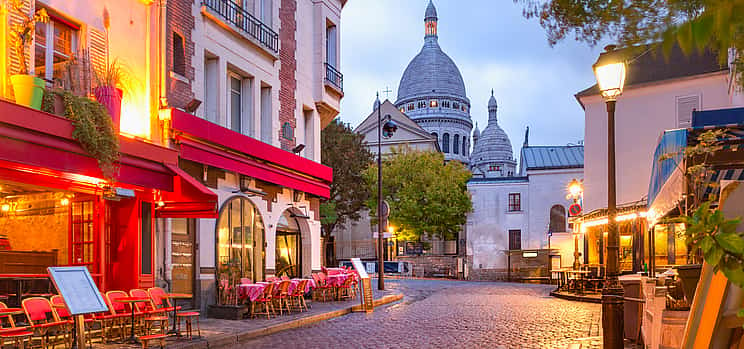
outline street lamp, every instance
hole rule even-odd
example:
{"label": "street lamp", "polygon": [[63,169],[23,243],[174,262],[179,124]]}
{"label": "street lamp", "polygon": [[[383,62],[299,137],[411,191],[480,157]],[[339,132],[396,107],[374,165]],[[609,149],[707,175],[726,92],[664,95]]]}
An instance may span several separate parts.
{"label": "street lamp", "polygon": [[[384,251],[385,249],[383,235],[383,210],[382,187],[382,163],[381,140],[384,134],[385,138],[391,138],[397,129],[397,125],[392,121],[390,115],[386,115],[386,121],[383,126],[381,112],[381,104],[377,106],[378,126],[378,137],[377,141],[378,151],[377,157],[378,177],[378,206],[377,210],[378,244],[378,290],[384,290]],[[389,214],[389,207],[388,205],[387,210],[386,214]],[[379,93],[377,93],[377,99],[379,102]]]}
{"label": "street lamp", "polygon": [[608,118],[608,171],[607,175],[608,181],[608,233],[607,260],[604,287],[602,291],[602,309],[603,343],[605,349],[623,349],[623,342],[624,317],[623,312],[623,289],[619,283],[619,249],[620,241],[616,219],[616,192],[615,149],[615,109],[617,97],[622,94],[625,81],[626,69],[625,59],[615,49],[615,45],[608,45],[593,66],[594,71],[600,92],[606,103]]}
{"label": "street lamp", "polygon": [[[568,185],[569,197],[573,199],[573,204],[569,209],[569,213],[572,215],[579,215],[582,203],[580,203],[580,199],[583,195],[583,181],[579,181],[574,178]],[[579,242],[580,231],[574,231],[574,258],[573,269],[578,270],[580,266],[580,257],[578,248]],[[579,207],[579,211],[574,212],[574,207]]]}

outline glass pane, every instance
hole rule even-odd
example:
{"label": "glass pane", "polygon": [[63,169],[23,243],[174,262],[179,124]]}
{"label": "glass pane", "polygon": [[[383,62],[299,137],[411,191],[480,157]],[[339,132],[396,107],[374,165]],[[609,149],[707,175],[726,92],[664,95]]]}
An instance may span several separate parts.
{"label": "glass pane", "polygon": [[669,265],[668,258],[668,229],[666,225],[659,224],[655,226],[654,231],[654,235],[655,261],[657,268],[661,268]]}
{"label": "glass pane", "polygon": [[675,224],[675,249],[676,259],[675,264],[680,265],[688,263],[687,258],[687,245],[685,241],[685,228],[684,224]]}
{"label": "glass pane", "polygon": [[241,209],[240,200],[233,200],[231,204],[229,213],[231,222],[230,224],[231,238],[231,245],[230,260],[233,278],[239,277],[242,266],[242,257],[243,253],[242,248],[242,242]]}
{"label": "glass pane", "polygon": [[69,56],[72,51],[72,41],[73,29],[59,22],[54,21],[54,50],[59,53],[63,55]]}
{"label": "glass pane", "polygon": [[230,101],[231,125],[231,129],[237,132],[241,132],[241,91],[241,80],[232,77],[230,78],[231,86]]}
{"label": "glass pane", "polygon": [[244,227],[243,246],[244,253],[243,262],[243,277],[253,278],[253,222],[255,217],[254,213],[254,209],[251,203],[247,200],[241,199],[243,203],[243,229]]}
{"label": "glass pane", "polygon": [[294,234],[283,234],[277,235],[276,248],[276,275],[279,277],[283,276],[294,277],[298,277],[298,268],[299,255],[298,246],[298,235]]}
{"label": "glass pane", "polygon": [[[228,273],[230,244],[230,234],[228,210],[224,209],[219,218],[217,233],[218,246],[217,253],[217,260],[219,264],[219,268],[218,273],[223,274]],[[228,207],[231,204],[227,203]]]}

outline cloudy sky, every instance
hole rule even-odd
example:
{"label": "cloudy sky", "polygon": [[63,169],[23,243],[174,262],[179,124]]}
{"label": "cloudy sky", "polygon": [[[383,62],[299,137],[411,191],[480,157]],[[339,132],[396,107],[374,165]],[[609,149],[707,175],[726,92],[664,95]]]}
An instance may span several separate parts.
{"label": "cloudy sky", "polygon": [[[537,21],[525,19],[522,15],[522,8],[511,0],[434,0],[439,16],[439,42],[444,51],[456,62],[463,76],[471,106],[471,117],[483,131],[487,123],[487,101],[493,88],[499,105],[499,123],[509,135],[517,153],[523,140],[525,127],[530,125],[530,145],[555,145],[573,143],[583,139],[583,111],[572,95],[594,83],[591,66],[602,48],[566,40],[552,48],[547,43],[545,33]],[[341,39],[341,70],[344,75],[344,97],[342,104],[341,120],[355,127],[370,113],[376,92],[391,89],[390,100],[395,101],[400,77],[410,61],[422,48],[424,34],[423,17],[428,0],[352,0],[347,3],[342,14]],[[382,100],[387,95],[381,92]]]}

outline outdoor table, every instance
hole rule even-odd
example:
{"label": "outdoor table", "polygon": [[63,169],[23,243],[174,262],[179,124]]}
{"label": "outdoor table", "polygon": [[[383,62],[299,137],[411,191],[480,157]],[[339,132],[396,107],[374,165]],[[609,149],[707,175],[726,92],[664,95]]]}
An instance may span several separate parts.
{"label": "outdoor table", "polygon": [[349,275],[350,274],[336,274],[334,275],[329,275],[326,277],[328,281],[329,284],[336,287],[341,286],[346,279],[348,279]]}
{"label": "outdoor table", "polygon": [[240,284],[238,287],[238,294],[241,299],[247,298],[252,302],[259,298],[262,295],[263,291],[266,287],[266,285],[261,283],[254,283],[252,284]]}
{"label": "outdoor table", "polygon": [[23,287],[23,282],[28,280],[49,279],[49,274],[0,274],[0,279],[11,280],[15,281],[16,285],[16,290],[15,301],[17,305],[22,305]]}
{"label": "outdoor table", "polygon": [[169,293],[162,296],[162,298],[173,299],[172,305],[173,309],[173,324],[172,329],[167,334],[173,334],[180,335],[176,328],[177,316],[177,299],[189,299],[194,296],[190,294],[180,293]]}
{"label": "outdoor table", "polygon": [[145,297],[123,297],[121,298],[115,299],[115,301],[123,303],[129,304],[131,309],[131,334],[128,343],[135,344],[140,344],[139,340],[136,337],[134,333],[134,327],[135,303],[141,303],[150,301],[150,299]]}
{"label": "outdoor table", "polygon": [[291,280],[293,285],[292,287],[291,287],[293,291],[299,283],[303,280],[308,280],[306,287],[304,291],[306,293],[310,291],[312,289],[316,287],[315,283],[313,279],[308,279],[296,278]]}
{"label": "outdoor table", "polygon": [[329,277],[330,275],[345,274],[347,271],[347,269],[343,268],[326,268],[326,273]]}

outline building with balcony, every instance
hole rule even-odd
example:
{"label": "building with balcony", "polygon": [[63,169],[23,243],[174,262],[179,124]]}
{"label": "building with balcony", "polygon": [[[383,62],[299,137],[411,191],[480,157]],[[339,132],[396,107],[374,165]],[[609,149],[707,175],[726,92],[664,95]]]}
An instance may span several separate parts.
{"label": "building with balcony", "polygon": [[180,287],[177,291],[191,291],[202,296],[201,305],[224,304],[229,286],[245,278],[258,281],[270,276],[303,277],[321,268],[320,200],[328,197],[333,170],[320,164],[320,130],[338,115],[343,91],[343,79],[339,63],[339,36],[340,16],[345,0],[310,1],[304,0],[172,0],[167,2],[165,34],[166,44],[165,104],[169,108],[167,113],[169,140],[180,153],[179,168],[217,195],[218,213],[214,219],[187,217],[172,219],[164,223],[167,250],[165,279]]}

